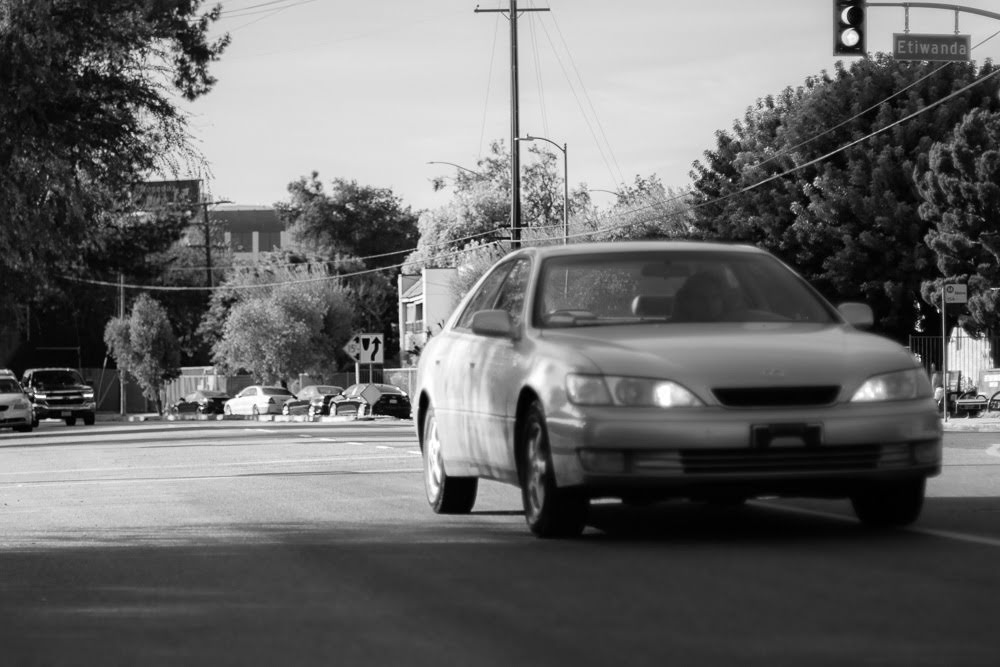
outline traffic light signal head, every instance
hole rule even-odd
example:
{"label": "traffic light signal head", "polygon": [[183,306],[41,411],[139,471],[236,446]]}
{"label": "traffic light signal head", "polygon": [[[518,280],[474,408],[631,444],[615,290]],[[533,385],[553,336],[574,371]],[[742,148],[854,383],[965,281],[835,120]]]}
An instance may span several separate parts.
{"label": "traffic light signal head", "polygon": [[866,0],[833,0],[834,15],[833,20],[834,42],[833,51],[834,55],[862,56],[866,55]]}

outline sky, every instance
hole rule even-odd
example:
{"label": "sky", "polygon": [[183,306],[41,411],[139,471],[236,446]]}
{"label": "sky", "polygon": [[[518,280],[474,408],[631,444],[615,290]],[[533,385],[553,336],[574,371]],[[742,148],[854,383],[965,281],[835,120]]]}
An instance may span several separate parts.
{"label": "sky", "polygon": [[[432,178],[456,174],[456,165],[473,170],[495,140],[511,145],[511,46],[508,13],[480,11],[510,8],[509,0],[222,0],[223,15],[212,34],[230,33],[233,42],[212,69],[219,82],[206,97],[179,106],[187,113],[194,146],[207,162],[199,172],[175,176],[203,178],[209,198],[240,204],[269,206],[288,199],[287,185],[315,172],[328,190],[335,177],[390,190],[415,212],[445,204],[449,191],[433,192]],[[614,200],[610,192],[641,177],[657,176],[666,187],[687,187],[692,163],[715,146],[715,132],[728,129],[759,99],[834,69],[832,0],[521,0],[517,2],[519,134],[544,137],[565,148],[570,187],[587,186],[598,204]],[[1000,60],[1000,21],[962,12],[958,32],[971,35],[973,61]],[[891,52],[893,33],[904,33],[906,17],[903,7],[868,7],[868,52]],[[954,34],[956,12],[910,7],[910,33]],[[959,4],[1000,14],[1000,1],[962,0]],[[543,141],[537,144],[558,154],[562,166],[562,153]]]}

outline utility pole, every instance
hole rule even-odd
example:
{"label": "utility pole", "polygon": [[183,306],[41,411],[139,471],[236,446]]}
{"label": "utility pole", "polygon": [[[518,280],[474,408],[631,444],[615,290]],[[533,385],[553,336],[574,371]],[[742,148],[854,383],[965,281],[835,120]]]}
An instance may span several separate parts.
{"label": "utility pole", "polygon": [[209,288],[213,288],[213,274],[212,255],[211,251],[212,247],[212,233],[208,207],[214,205],[232,203],[230,200],[219,200],[217,201],[205,201],[197,204],[202,208],[206,259],[206,283]]}
{"label": "utility pole", "polygon": [[518,10],[516,0],[510,0],[509,9],[480,9],[477,5],[475,13],[506,13],[510,22],[511,95],[511,229],[511,245],[514,250],[520,247],[521,225],[520,182],[520,153],[517,139],[519,135],[518,69],[517,24],[518,12],[549,11],[549,8],[530,8]]}

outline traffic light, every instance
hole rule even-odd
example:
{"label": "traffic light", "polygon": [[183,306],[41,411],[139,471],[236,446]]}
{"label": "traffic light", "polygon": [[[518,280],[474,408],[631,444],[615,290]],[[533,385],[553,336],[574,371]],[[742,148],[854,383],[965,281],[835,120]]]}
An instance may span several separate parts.
{"label": "traffic light", "polygon": [[866,52],[866,0],[833,0],[834,18],[833,16],[834,42],[833,51],[834,55],[857,56],[864,56]]}

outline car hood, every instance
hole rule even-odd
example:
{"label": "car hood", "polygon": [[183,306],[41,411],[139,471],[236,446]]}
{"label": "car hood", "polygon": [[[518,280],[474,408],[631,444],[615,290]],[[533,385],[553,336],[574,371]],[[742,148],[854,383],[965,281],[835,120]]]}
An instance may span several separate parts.
{"label": "car hood", "polygon": [[67,384],[63,383],[37,382],[33,385],[37,391],[74,391],[89,390],[92,388],[89,385],[74,383]]}
{"label": "car hood", "polygon": [[725,323],[712,325],[662,324],[598,327],[543,331],[541,343],[571,350],[579,357],[570,364],[582,372],[671,379],[692,387],[769,387],[816,385],[858,385],[872,375],[915,367],[916,361],[903,347],[888,339],[839,324],[826,325],[803,323]]}

